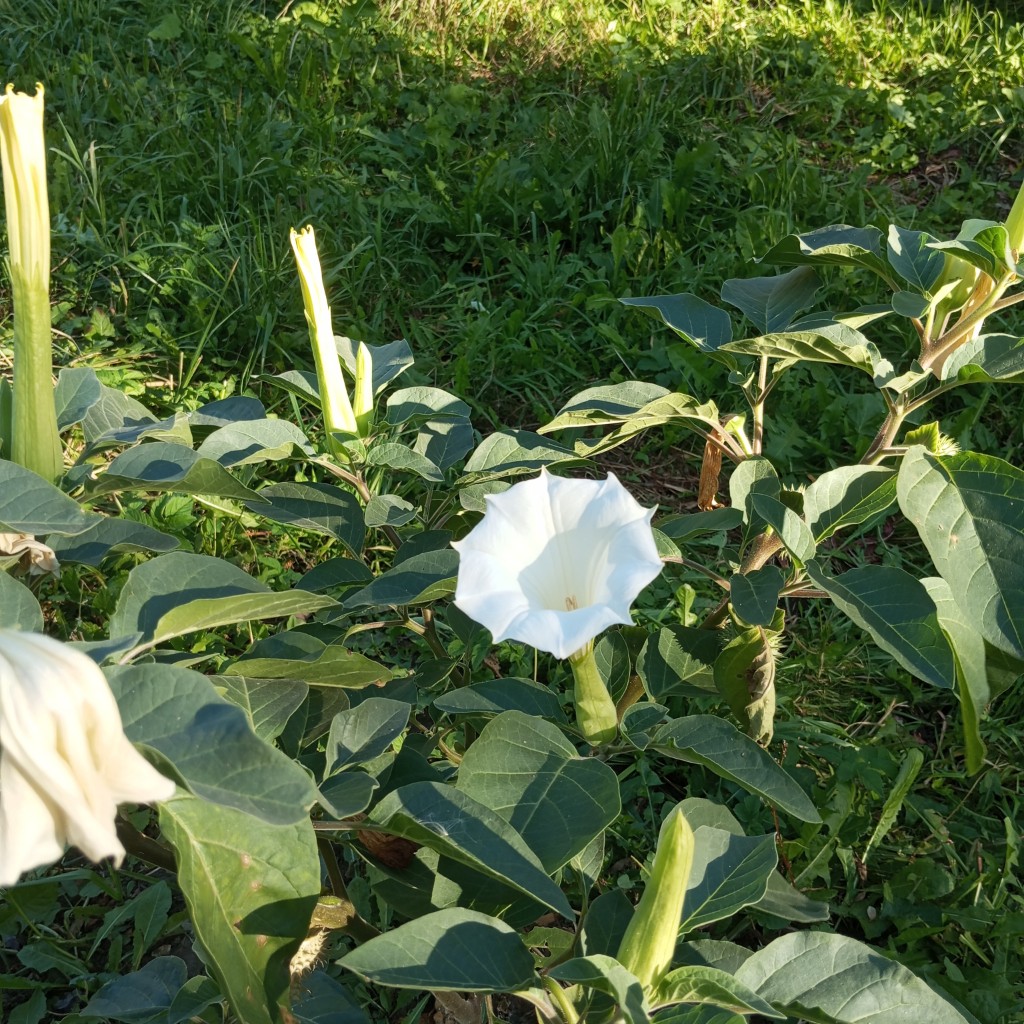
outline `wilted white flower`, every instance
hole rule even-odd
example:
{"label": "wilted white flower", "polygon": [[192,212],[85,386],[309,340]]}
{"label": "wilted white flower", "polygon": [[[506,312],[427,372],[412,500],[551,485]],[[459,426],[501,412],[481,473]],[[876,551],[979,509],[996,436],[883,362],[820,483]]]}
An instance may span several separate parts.
{"label": "wilted white flower", "polygon": [[29,575],[57,574],[60,566],[53,549],[44,543],[35,539],[32,535],[18,532],[0,532],[0,556],[16,556],[28,563],[27,568]]}
{"label": "wilted white flower", "polygon": [[542,471],[540,476],[517,484],[501,494],[488,496],[485,516],[463,540],[452,544],[461,553],[455,602],[463,612],[489,629],[495,640],[515,639],[564,659],[584,649],[598,634],[615,623],[631,624],[630,606],[642,589],[663,570],[650,523],[655,509],[644,509],[611,473],[604,481],[559,478]]}
{"label": "wilted white flower", "polygon": [[73,844],[95,862],[112,855],[119,864],[125,853],[114,828],[117,805],[122,802],[149,802],[171,798],[176,785],[149,764],[125,736],[117,703],[100,668],[89,657],[51,638],[39,634],[0,630],[0,886],[14,884],[23,872],[61,858],[67,844]]}

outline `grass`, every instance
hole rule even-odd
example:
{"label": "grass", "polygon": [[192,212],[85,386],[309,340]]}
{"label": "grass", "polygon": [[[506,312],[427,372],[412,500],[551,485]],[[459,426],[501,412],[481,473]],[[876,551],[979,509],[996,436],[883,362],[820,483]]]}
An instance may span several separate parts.
{"label": "grass", "polygon": [[[338,330],[373,343],[406,336],[418,353],[420,378],[459,390],[473,405],[478,428],[542,422],[572,393],[599,380],[639,377],[717,398],[725,382],[666,331],[618,306],[617,297],[689,290],[713,300],[725,278],[751,273],[750,260],[787,233],[833,223],[900,223],[949,233],[966,217],[1002,217],[1018,187],[1024,154],[1024,32],[1008,5],[949,3],[645,0],[378,0],[342,4],[128,0],[0,0],[0,67],[22,89],[40,79],[48,91],[57,327],[62,361],[91,365],[156,406],[205,401],[258,385],[253,376],[309,363],[306,329],[287,235],[289,227],[312,221],[321,241]],[[842,929],[865,937],[948,987],[986,1023],[1019,1020],[1023,905],[1019,876],[1020,696],[1007,694],[989,725],[990,767],[966,779],[946,696],[919,690],[844,620],[825,610],[801,613],[779,685],[787,753],[830,809],[824,829],[786,838],[793,869],[831,897]],[[877,423],[875,400],[829,369],[795,373],[773,409],[767,451],[797,479],[840,458]],[[28,966],[62,986],[96,968],[83,920],[102,919],[115,875],[85,870],[60,884],[66,915],[31,921],[38,934]],[[1016,394],[1006,389],[948,402],[949,431],[965,444],[1018,460],[1024,443]],[[926,747],[927,765],[862,879],[857,867],[907,748]],[[210,552],[249,541],[167,498],[155,512]],[[692,488],[695,467],[678,468],[654,440],[636,455],[639,475]],[[146,953],[116,934],[101,966],[112,971]],[[81,604],[114,599],[91,580],[82,586]],[[830,285],[838,302],[864,281],[839,276]],[[0,345],[9,345],[8,295],[0,292]]]}

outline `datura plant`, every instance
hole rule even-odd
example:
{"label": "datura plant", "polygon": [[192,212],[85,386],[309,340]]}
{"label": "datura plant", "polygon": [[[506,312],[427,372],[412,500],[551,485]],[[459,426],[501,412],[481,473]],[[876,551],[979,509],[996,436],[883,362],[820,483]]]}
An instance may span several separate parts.
{"label": "datura plant", "polygon": [[[868,860],[838,846],[813,749],[772,742],[777,670],[787,626],[810,598],[829,598],[910,673],[959,697],[966,766],[982,765],[985,710],[1024,665],[1024,561],[1021,544],[1024,473],[996,457],[960,451],[923,412],[932,398],[971,384],[1024,382],[1024,340],[987,323],[1021,298],[1019,202],[1007,225],[972,220],[950,241],[917,231],[836,226],[785,238],[762,257],[783,273],[725,283],[721,296],[751,327],[735,334],[731,313],[690,293],[624,300],[675,330],[698,358],[724,365],[739,397],[720,405],[638,380],[586,389],[539,432],[511,429],[478,436],[466,401],[417,379],[399,386],[414,359],[405,340],[370,346],[335,332],[313,230],[291,233],[315,365],[259,379],[306,404],[303,422],[272,416],[252,392],[159,417],[82,366],[60,369],[55,400],[71,463],[0,458],[0,807],[0,884],[7,886],[5,918],[36,937],[25,963],[68,963],[47,937],[58,900],[103,892],[101,943],[134,914],[137,952],[127,974],[96,964],[74,981],[77,1020],[282,1024],[414,1019],[435,1004],[460,1024],[493,1018],[496,992],[550,1024],[731,1024],[763,1019],[839,1024],[977,1024],[971,987],[944,964],[906,966],[831,924],[834,912],[816,882],[844,859],[843,910],[855,901]],[[810,361],[860,377],[881,408],[874,436],[850,440],[850,461],[797,486],[770,461],[771,396],[787,372]],[[16,97],[0,102],[16,323],[15,389],[42,372],[21,342],[44,343],[41,163],[17,131],[29,179],[8,171]],[[645,508],[594,458],[640,432],[667,423],[692,428],[706,445],[697,510]],[[897,512],[914,524],[936,569],[923,579],[891,563],[837,568],[847,539]],[[869,274],[892,294],[851,311],[811,311],[823,272]],[[288,568],[261,578],[268,536],[289,552]],[[912,748],[894,789],[905,797],[925,757]],[[703,588],[684,610],[671,594],[697,582]],[[126,856],[129,872],[82,863]],[[899,801],[879,813],[891,827]]]}

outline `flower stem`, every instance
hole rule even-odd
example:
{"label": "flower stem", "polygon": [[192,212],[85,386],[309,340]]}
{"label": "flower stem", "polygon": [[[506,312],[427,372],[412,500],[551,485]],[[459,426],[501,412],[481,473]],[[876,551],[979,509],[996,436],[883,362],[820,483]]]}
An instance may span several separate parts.
{"label": "flower stem", "polygon": [[595,746],[609,742],[616,736],[618,721],[615,705],[597,666],[592,642],[568,658],[574,677],[574,695],[577,723],[586,740]]}

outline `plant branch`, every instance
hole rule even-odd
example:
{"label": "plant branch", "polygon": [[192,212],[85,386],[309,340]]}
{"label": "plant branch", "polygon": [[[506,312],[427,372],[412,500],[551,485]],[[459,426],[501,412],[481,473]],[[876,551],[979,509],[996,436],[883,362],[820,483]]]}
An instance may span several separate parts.
{"label": "plant branch", "polygon": [[162,844],[138,831],[124,818],[119,813],[115,819],[115,826],[117,837],[128,853],[155,866],[171,872],[177,872],[176,862],[173,852]]}

